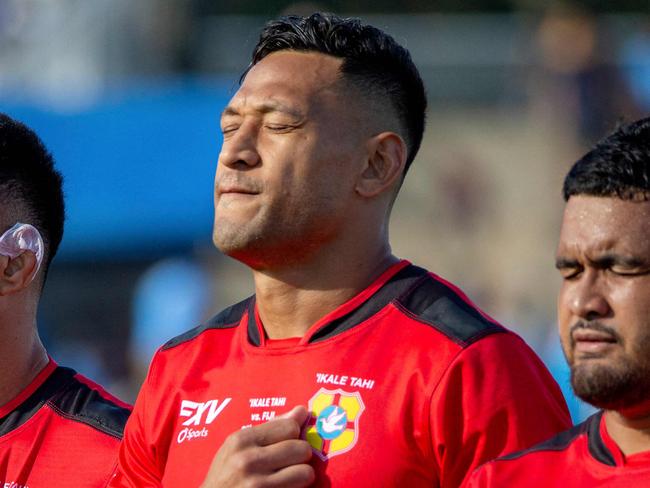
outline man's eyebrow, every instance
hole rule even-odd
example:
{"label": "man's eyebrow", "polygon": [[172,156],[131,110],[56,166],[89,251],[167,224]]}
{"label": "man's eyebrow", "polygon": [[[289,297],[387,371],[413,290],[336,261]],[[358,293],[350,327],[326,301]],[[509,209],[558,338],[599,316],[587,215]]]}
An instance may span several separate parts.
{"label": "man's eyebrow", "polygon": [[635,256],[625,255],[614,253],[605,253],[595,258],[590,260],[596,266],[605,268],[614,265],[621,265],[631,267],[638,267],[648,264],[642,259]]}
{"label": "man's eyebrow", "polygon": [[238,115],[239,113],[235,108],[229,105],[223,110],[221,116],[231,116]]}
{"label": "man's eyebrow", "polygon": [[[635,267],[648,266],[647,262],[641,258],[634,256],[625,255],[608,252],[587,261],[597,268],[607,268],[613,265],[623,265],[631,268]],[[563,257],[557,257],[555,263],[556,269],[565,269],[578,267],[580,264],[577,260]]]}
{"label": "man's eyebrow", "polygon": [[[252,106],[252,110],[263,114],[275,112],[284,113],[296,118],[303,118],[305,114],[296,108],[274,99],[269,99]],[[222,116],[232,116],[239,115],[242,113],[236,107],[229,105],[222,111]]]}
{"label": "man's eyebrow", "polygon": [[577,260],[563,257],[557,257],[555,261],[555,265],[556,269],[576,268],[579,264]]}

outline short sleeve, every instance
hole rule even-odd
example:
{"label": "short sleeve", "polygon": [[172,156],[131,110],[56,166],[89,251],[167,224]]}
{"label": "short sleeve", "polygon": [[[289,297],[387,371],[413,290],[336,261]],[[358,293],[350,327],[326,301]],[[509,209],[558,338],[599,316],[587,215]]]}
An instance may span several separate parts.
{"label": "short sleeve", "polygon": [[159,449],[152,435],[152,429],[149,423],[150,408],[155,410],[159,407],[149,397],[155,383],[154,376],[154,370],[157,356],[154,356],[146,379],[139,393],[132,413],[125,427],[124,436],[119,451],[117,469],[107,487],[114,488],[140,488],[161,487],[163,468],[160,462]]}
{"label": "short sleeve", "polygon": [[455,358],[436,387],[431,398],[430,419],[432,448],[439,468],[440,486],[444,488],[458,487],[480,465],[502,455],[531,446],[569,427],[571,423],[566,404],[559,388],[541,361],[522,339],[510,332],[502,332],[485,337],[465,347]]}

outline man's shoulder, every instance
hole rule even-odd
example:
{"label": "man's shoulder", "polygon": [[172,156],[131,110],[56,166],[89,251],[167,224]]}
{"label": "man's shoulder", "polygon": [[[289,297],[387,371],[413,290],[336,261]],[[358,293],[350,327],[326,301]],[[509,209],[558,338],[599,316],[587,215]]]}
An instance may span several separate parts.
{"label": "man's shoulder", "polygon": [[[605,464],[611,465],[615,464],[611,454],[603,444],[599,441],[600,437],[597,433],[600,423],[602,412],[598,412],[582,422],[567,430],[563,431],[548,439],[533,446],[496,459],[485,465],[482,469],[491,469],[497,473],[522,470],[522,475],[533,465],[537,467],[547,465],[555,470],[562,467],[562,459],[566,459],[569,464],[579,457],[573,450],[578,449],[578,444],[584,442],[585,452]],[[572,469],[567,464],[566,469]]]}
{"label": "man's shoulder", "polygon": [[[116,442],[122,438],[125,425],[131,410],[130,406],[110,394],[100,386],[69,368],[57,366],[44,382],[24,401],[0,421],[0,435],[16,432],[28,423],[31,429],[41,430],[58,438],[75,438],[77,443],[94,442],[103,439],[112,439]],[[112,445],[114,441],[107,441]]]}
{"label": "man's shoulder", "polygon": [[173,338],[164,344],[160,350],[165,351],[175,348],[180,345],[189,343],[198,338],[206,331],[224,329],[231,329],[237,327],[240,323],[242,318],[248,309],[254,298],[251,296],[240,302],[230,306],[220,312],[202,324],[188,331]]}
{"label": "man's shoulder", "polygon": [[418,267],[411,265],[412,270],[411,274],[419,276],[406,291],[394,299],[393,303],[407,316],[434,329],[459,346],[465,347],[484,337],[497,333],[510,332],[490,317],[477,306],[455,285],[433,273]]}
{"label": "man's shoulder", "polygon": [[69,368],[55,366],[53,370],[39,386],[7,415],[0,420],[0,457],[3,461],[0,476],[4,476],[5,486],[58,486],[62,487],[93,486],[105,486],[115,468],[118,449],[131,408],[108,393],[100,386]]}
{"label": "man's shoulder", "polygon": [[118,439],[122,438],[125,425],[131,412],[131,406],[111,394],[98,384],[69,368],[59,367],[54,374],[60,375],[62,381],[60,389],[47,400],[46,404],[61,417],[68,420],[91,427],[96,432]]}

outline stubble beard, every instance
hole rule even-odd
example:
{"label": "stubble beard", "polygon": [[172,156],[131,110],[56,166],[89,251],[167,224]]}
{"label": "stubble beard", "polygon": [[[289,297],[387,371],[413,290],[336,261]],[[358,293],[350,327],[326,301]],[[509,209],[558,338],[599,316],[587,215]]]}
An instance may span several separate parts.
{"label": "stubble beard", "polygon": [[229,222],[220,221],[215,223],[213,234],[213,242],[215,246],[219,251],[228,256],[248,264],[246,257],[257,254],[262,247],[264,242],[268,237],[262,230],[257,228],[249,222],[242,224],[236,224]]}
{"label": "stubble beard", "polygon": [[632,407],[647,400],[650,396],[650,360],[636,350],[635,358],[625,357],[621,358],[613,364],[598,364],[597,360],[583,360],[580,364],[571,364],[571,382],[573,390],[578,397],[590,404],[608,410],[618,410]]}
{"label": "stubble beard", "polygon": [[298,221],[294,226],[279,222],[275,222],[270,218],[266,218],[239,224],[223,221],[219,222],[215,221],[213,236],[213,244],[224,254],[241,262],[250,268],[258,270],[282,267],[304,261],[317,252],[320,246],[327,239],[320,235],[317,229]]}
{"label": "stubble beard", "polygon": [[227,213],[216,210],[213,233],[213,243],[224,254],[241,262],[251,268],[257,270],[278,268],[303,263],[311,259],[328,243],[336,239],[341,232],[341,209],[332,205],[330,196],[304,190],[304,194],[291,197],[291,201],[268,203],[258,210],[247,220],[237,218],[229,219]]}

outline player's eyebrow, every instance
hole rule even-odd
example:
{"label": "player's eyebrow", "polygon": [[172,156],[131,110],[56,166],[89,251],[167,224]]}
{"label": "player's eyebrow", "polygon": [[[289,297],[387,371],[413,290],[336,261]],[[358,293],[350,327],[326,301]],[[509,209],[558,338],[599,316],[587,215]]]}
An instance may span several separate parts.
{"label": "player's eyebrow", "polygon": [[[639,257],[608,252],[593,258],[589,258],[588,260],[590,264],[598,268],[607,268],[616,265],[620,265],[631,268],[647,266],[649,264]],[[580,264],[577,260],[563,257],[556,257],[555,266],[558,270],[578,267]]]}
{"label": "player's eyebrow", "polygon": [[557,257],[555,261],[555,266],[558,270],[571,268],[575,268],[579,266],[579,264],[577,260],[563,257]]}
{"label": "player's eyebrow", "polygon": [[222,111],[221,117],[227,116],[231,116],[238,115],[239,113],[235,108],[229,105]]}
{"label": "player's eyebrow", "polygon": [[624,255],[616,253],[605,253],[589,261],[594,264],[592,265],[602,268],[610,267],[613,265],[620,265],[632,268],[643,266],[647,264],[644,260],[636,256]]}
{"label": "player's eyebrow", "polygon": [[[253,105],[252,108],[255,111],[263,114],[275,112],[285,113],[295,118],[300,119],[304,118],[304,113],[294,107],[288,105],[276,99],[268,99]],[[228,105],[222,112],[222,116],[231,116],[240,115],[241,111],[232,105]]]}

